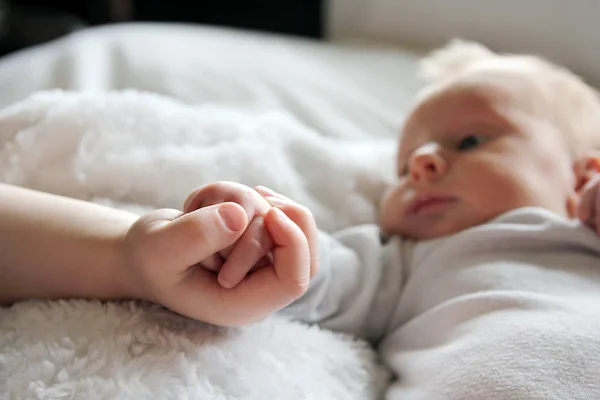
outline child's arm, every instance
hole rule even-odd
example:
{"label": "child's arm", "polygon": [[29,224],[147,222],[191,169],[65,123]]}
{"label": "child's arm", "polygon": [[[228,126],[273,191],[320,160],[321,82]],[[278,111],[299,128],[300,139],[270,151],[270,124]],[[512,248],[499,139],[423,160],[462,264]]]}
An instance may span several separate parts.
{"label": "child's arm", "polygon": [[123,258],[123,240],[129,228],[137,220],[134,215],[90,203],[16,187],[0,184],[0,303],[4,304],[30,298],[51,298],[80,297],[106,299],[115,299],[135,296],[135,292]]}
{"label": "child's arm", "polygon": [[259,320],[289,304],[306,291],[311,269],[311,227],[292,214],[288,217],[276,208],[271,208],[264,217],[265,225],[274,243],[274,265],[260,269],[232,289],[224,289],[217,281],[216,274],[196,266],[203,260],[236,242],[248,226],[249,217],[241,206],[229,202],[204,208],[185,214],[176,210],[156,210],[137,219],[129,214],[85,202],[0,184],[0,303],[5,304],[31,298],[95,298],[104,299],[137,298],[156,302],[184,315],[210,323],[227,326],[241,325]]}

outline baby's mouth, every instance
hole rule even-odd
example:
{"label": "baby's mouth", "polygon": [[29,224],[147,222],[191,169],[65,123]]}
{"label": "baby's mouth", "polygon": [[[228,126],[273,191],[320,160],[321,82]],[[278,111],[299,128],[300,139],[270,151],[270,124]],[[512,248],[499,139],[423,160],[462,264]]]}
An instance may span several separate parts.
{"label": "baby's mouth", "polygon": [[409,214],[422,215],[436,213],[443,211],[458,200],[456,197],[443,194],[425,194],[416,197],[409,205],[408,210]]}

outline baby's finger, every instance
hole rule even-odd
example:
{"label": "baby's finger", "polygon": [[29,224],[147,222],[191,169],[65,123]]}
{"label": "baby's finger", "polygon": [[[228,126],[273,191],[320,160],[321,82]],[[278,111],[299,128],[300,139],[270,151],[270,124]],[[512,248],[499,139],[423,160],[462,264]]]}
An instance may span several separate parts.
{"label": "baby's finger", "polygon": [[273,265],[273,257],[272,252],[269,252],[262,258],[256,264],[252,269],[251,271],[267,266]]}
{"label": "baby's finger", "polygon": [[273,247],[273,242],[265,227],[263,217],[258,217],[253,220],[228,256],[219,274],[219,283],[226,288],[232,288],[239,284],[248,273]]}
{"label": "baby's finger", "polygon": [[183,211],[188,212],[201,208],[225,202],[233,202],[242,206],[246,211],[249,219],[251,219],[256,215],[264,215],[270,207],[262,197],[254,190],[244,185],[232,182],[216,182],[204,186],[193,191],[185,201]]}
{"label": "baby's finger", "polygon": [[[307,240],[301,229],[280,210],[276,208],[271,208],[265,217],[265,226],[275,245],[273,252],[274,262],[272,267],[260,268],[245,277],[240,284],[231,289],[224,289],[220,286],[218,297],[221,302],[219,306],[221,310],[226,310],[228,324],[243,325],[259,320],[265,315],[278,311],[290,304],[304,294],[308,287],[310,278],[310,257]],[[208,291],[215,289],[207,286],[205,296],[209,297]],[[222,317],[220,312],[213,319]]]}
{"label": "baby's finger", "polygon": [[319,265],[319,232],[314,218],[309,209],[296,203],[282,195],[268,196],[266,198],[269,203],[283,211],[303,232],[308,241],[311,261],[310,279],[317,273]]}
{"label": "baby's finger", "polygon": [[237,243],[235,243],[230,246],[226,248],[219,252],[220,255],[223,260],[226,260],[233,249],[235,248],[236,244]]}
{"label": "baby's finger", "polygon": [[275,246],[273,251],[274,265],[274,271],[281,285],[289,294],[289,302],[293,301],[305,292],[309,284],[311,272],[311,256],[308,240],[301,228],[279,208],[273,207],[265,217],[265,225],[270,235],[273,239]]}
{"label": "baby's finger", "polygon": [[201,208],[201,204],[203,201],[202,195],[201,197],[202,192],[206,190],[205,187],[199,187],[194,190],[189,194],[184,203],[183,208],[184,213],[186,213],[197,210],[197,209]]}
{"label": "baby's finger", "polygon": [[210,271],[218,273],[221,269],[224,263],[224,259],[217,253],[215,253],[200,263],[200,266]]}
{"label": "baby's finger", "polygon": [[226,202],[232,202],[240,204],[245,209],[244,205],[240,203],[243,196],[239,192],[244,192],[244,188],[228,182],[216,182],[198,188],[188,195],[188,196],[184,203],[183,210],[185,212],[191,212],[201,208],[210,206]]}

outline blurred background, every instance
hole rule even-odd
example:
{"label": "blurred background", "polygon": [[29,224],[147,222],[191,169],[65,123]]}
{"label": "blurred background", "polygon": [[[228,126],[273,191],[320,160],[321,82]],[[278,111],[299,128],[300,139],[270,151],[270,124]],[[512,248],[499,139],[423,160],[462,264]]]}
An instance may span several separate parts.
{"label": "blurred background", "polygon": [[[497,51],[537,54],[568,67],[594,85],[600,88],[600,0],[211,0],[199,1],[175,0],[0,0],[0,108],[42,90],[118,90],[128,88],[164,94],[191,102],[228,99],[233,102],[259,98],[268,104],[297,103],[311,109],[316,107],[314,100],[304,101],[306,96],[330,92],[331,81],[342,80],[336,88],[360,93],[361,102],[369,92],[378,105],[397,102],[398,87],[414,80],[414,65],[418,56],[457,37],[478,41]],[[310,76],[318,76],[323,80],[318,86]],[[281,86],[293,91],[281,96]],[[332,107],[330,100],[320,107]]]}
{"label": "blurred background", "polygon": [[0,56],[28,47],[55,39],[66,34],[88,27],[112,23],[137,21],[180,22],[196,23],[249,29],[304,37],[319,38],[323,37],[323,0],[220,0],[216,1],[160,0],[0,0]]}

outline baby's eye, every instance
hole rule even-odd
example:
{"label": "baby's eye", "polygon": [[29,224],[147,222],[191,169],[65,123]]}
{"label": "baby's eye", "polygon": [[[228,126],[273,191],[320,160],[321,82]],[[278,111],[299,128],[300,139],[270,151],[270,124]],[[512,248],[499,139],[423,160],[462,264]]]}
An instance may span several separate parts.
{"label": "baby's eye", "polygon": [[458,146],[458,150],[469,150],[478,146],[485,141],[484,137],[480,135],[470,135],[465,137],[459,142]]}

